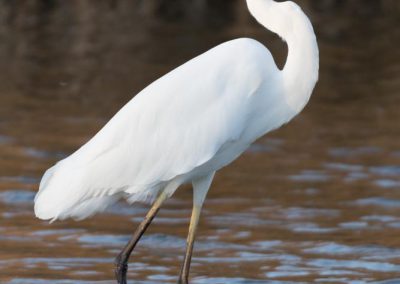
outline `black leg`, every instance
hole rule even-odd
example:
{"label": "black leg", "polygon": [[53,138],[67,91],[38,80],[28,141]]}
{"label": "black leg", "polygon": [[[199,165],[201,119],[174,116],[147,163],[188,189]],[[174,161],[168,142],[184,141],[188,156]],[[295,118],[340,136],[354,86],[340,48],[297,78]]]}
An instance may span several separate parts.
{"label": "black leg", "polygon": [[167,199],[167,195],[165,193],[161,193],[161,194],[157,199],[147,214],[145,218],[136,230],[132,237],[128,243],[117,257],[115,261],[115,275],[119,284],[127,284],[126,276],[128,268],[128,261],[131,254],[136,245],[152,221],[158,212],[163,202]]}

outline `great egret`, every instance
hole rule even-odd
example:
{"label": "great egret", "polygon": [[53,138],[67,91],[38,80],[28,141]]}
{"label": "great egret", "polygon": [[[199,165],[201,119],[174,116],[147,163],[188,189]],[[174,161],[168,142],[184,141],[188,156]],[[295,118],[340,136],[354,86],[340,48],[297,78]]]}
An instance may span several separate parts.
{"label": "great egret", "polygon": [[312,25],[299,6],[292,2],[277,2],[270,0],[246,0],[249,11],[263,26],[282,37],[288,43],[288,59],[282,71],[278,69],[269,50],[257,41],[247,38],[236,39],[219,45],[182,65],[151,84],[133,98],[89,141],[74,153],[47,170],[40,183],[40,189],[35,199],[35,214],[39,219],[52,220],[69,218],[82,219],[102,210],[119,199],[126,198],[128,202],[145,201],[154,202],[144,221],[140,224],[132,238],[116,259],[116,276],[119,283],[126,283],[127,262],[131,252],[165,200],[171,197],[178,187],[184,183],[193,183],[193,208],[187,241],[187,249],[178,283],[188,283],[189,270],[195,235],[201,209],[216,171],[232,162],[258,138],[286,123],[301,111],[308,101],[318,78],[319,52]]}

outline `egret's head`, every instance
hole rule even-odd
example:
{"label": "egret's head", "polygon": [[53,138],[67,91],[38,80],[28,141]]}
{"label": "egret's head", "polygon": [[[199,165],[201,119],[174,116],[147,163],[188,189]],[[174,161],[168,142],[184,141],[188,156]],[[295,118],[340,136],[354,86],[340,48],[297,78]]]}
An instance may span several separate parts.
{"label": "egret's head", "polygon": [[304,22],[310,22],[300,7],[295,3],[291,1],[280,2],[276,2],[272,0],[247,0],[248,8],[250,12],[256,19],[259,22],[271,31],[281,36],[282,38],[287,39],[290,34],[299,26],[304,26]]}

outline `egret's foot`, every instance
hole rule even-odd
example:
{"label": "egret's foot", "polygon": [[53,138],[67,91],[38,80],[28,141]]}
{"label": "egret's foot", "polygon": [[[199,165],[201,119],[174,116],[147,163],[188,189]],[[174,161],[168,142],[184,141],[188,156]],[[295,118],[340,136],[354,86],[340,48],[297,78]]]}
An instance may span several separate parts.
{"label": "egret's foot", "polygon": [[189,278],[184,277],[180,277],[177,284],[189,284],[188,279]]}
{"label": "egret's foot", "polygon": [[115,261],[115,275],[118,284],[127,284],[126,276],[128,268],[127,262],[126,261],[121,259],[121,256],[118,256]]}

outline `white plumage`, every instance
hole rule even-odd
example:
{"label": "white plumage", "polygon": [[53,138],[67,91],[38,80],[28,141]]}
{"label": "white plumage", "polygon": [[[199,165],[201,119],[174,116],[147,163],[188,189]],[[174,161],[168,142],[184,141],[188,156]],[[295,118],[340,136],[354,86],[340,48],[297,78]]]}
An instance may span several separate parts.
{"label": "white plumage", "polygon": [[268,49],[255,40],[243,38],[226,42],[191,60],[149,85],[120,110],[94,137],[77,151],[48,170],[40,183],[40,189],[35,199],[35,215],[42,219],[64,219],[68,217],[82,219],[104,209],[124,196],[129,202],[153,200],[164,188],[170,197],[181,184],[212,174],[235,159],[257,138],[287,122],[299,112],[307,102],[318,77],[318,49],[312,27],[307,18],[293,2],[278,3],[268,0],[248,0],[249,9],[259,22],[278,34],[288,42],[289,48],[288,61],[282,71],[277,68]]}

